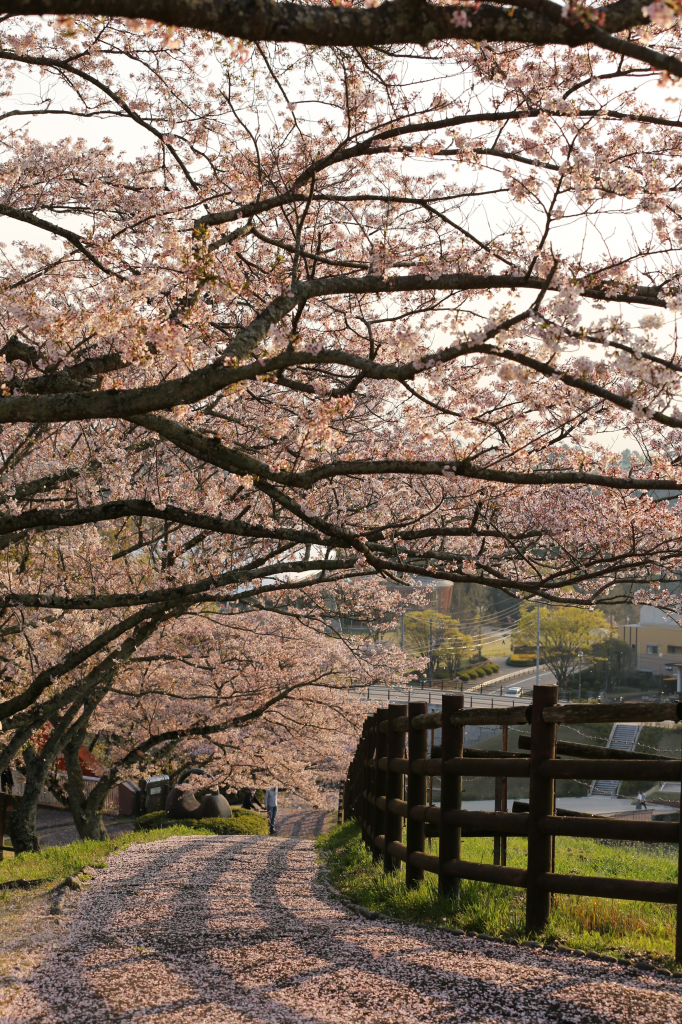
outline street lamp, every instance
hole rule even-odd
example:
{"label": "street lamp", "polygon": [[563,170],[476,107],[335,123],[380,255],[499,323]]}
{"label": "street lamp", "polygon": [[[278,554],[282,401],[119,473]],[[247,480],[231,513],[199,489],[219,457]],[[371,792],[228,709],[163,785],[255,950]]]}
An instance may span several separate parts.
{"label": "street lamp", "polygon": [[578,701],[580,704],[581,700],[581,682],[582,662],[583,652],[579,650],[578,654],[579,660],[579,682]]}

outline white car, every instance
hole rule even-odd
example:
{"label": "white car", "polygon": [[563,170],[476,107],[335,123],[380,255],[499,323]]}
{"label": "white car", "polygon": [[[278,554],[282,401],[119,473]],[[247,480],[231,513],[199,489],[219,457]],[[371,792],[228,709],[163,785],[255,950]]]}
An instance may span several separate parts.
{"label": "white car", "polygon": [[505,696],[517,698],[523,696],[523,689],[519,686],[509,686],[505,692]]}

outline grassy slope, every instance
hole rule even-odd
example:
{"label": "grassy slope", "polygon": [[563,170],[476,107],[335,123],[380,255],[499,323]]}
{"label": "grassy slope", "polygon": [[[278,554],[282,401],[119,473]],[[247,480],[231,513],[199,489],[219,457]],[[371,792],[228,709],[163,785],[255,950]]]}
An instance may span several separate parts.
{"label": "grassy slope", "polygon": [[[380,863],[374,864],[361,839],[358,824],[349,822],[320,837],[317,845],[325,853],[332,883],[355,902],[399,918],[467,929],[507,937],[525,938],[525,891],[514,888],[462,880],[460,908],[438,895],[437,876],[428,873],[419,888],[408,892],[404,883],[404,872],[385,876]],[[574,947],[617,955],[661,958],[672,967],[676,908],[664,905],[556,895],[550,922],[544,937],[559,940]],[[623,877],[677,882],[677,847],[619,843],[557,837],[555,871],[589,875]],[[492,839],[463,839],[463,859],[492,864]],[[508,839],[508,865],[525,867],[526,839]],[[437,853],[439,843],[434,839],[429,852]]]}

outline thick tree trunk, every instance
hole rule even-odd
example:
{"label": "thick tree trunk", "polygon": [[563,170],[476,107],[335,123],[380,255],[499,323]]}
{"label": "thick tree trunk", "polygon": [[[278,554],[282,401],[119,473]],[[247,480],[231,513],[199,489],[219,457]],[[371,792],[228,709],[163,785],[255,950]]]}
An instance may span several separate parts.
{"label": "thick tree trunk", "polygon": [[79,833],[82,839],[90,839],[100,841],[106,841],[109,837],[103,821],[103,814],[101,810],[97,811],[92,811],[87,809],[82,819],[81,826]]}
{"label": "thick tree trunk", "polygon": [[67,790],[69,807],[81,839],[105,840],[109,838],[103,820],[103,806],[107,795],[115,782],[108,785],[106,777],[97,785],[91,794],[87,795],[85,791],[79,757],[79,752],[85,733],[85,729],[80,729],[63,750],[67,772]]}
{"label": "thick tree trunk", "polygon": [[52,729],[40,752],[30,742],[24,749],[24,762],[26,779],[25,788],[19,807],[8,816],[8,829],[15,853],[38,852],[40,848],[36,827],[36,816],[39,800],[49,772],[61,746],[65,734],[77,710],[77,705],[73,705],[59,720],[51,719]]}
{"label": "thick tree trunk", "polygon": [[25,789],[19,805],[8,817],[8,830],[15,854],[40,851],[40,844],[36,829],[36,814],[40,797],[49,769],[49,763],[42,757],[34,752],[31,746],[25,750],[24,760],[26,780]]}

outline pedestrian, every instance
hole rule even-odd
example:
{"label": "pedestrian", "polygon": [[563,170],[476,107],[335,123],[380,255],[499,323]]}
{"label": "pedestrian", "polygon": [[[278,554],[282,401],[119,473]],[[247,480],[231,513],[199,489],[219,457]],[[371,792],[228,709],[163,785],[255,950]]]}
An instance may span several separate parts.
{"label": "pedestrian", "polygon": [[13,789],[13,775],[11,769],[6,769],[1,773],[0,780],[0,791],[4,791],[11,794]]}
{"label": "pedestrian", "polygon": [[274,786],[265,791],[265,807],[269,822],[269,831],[271,835],[276,834],[275,823],[277,808],[278,787]]}
{"label": "pedestrian", "polygon": [[642,806],[642,809],[646,811],[647,809],[646,799],[646,795],[643,790],[640,794],[640,798]]}
{"label": "pedestrian", "polygon": [[262,810],[264,810],[263,806],[258,799],[256,795],[256,790],[253,788],[248,789],[244,798],[242,806],[244,809],[253,810],[256,805]]}

